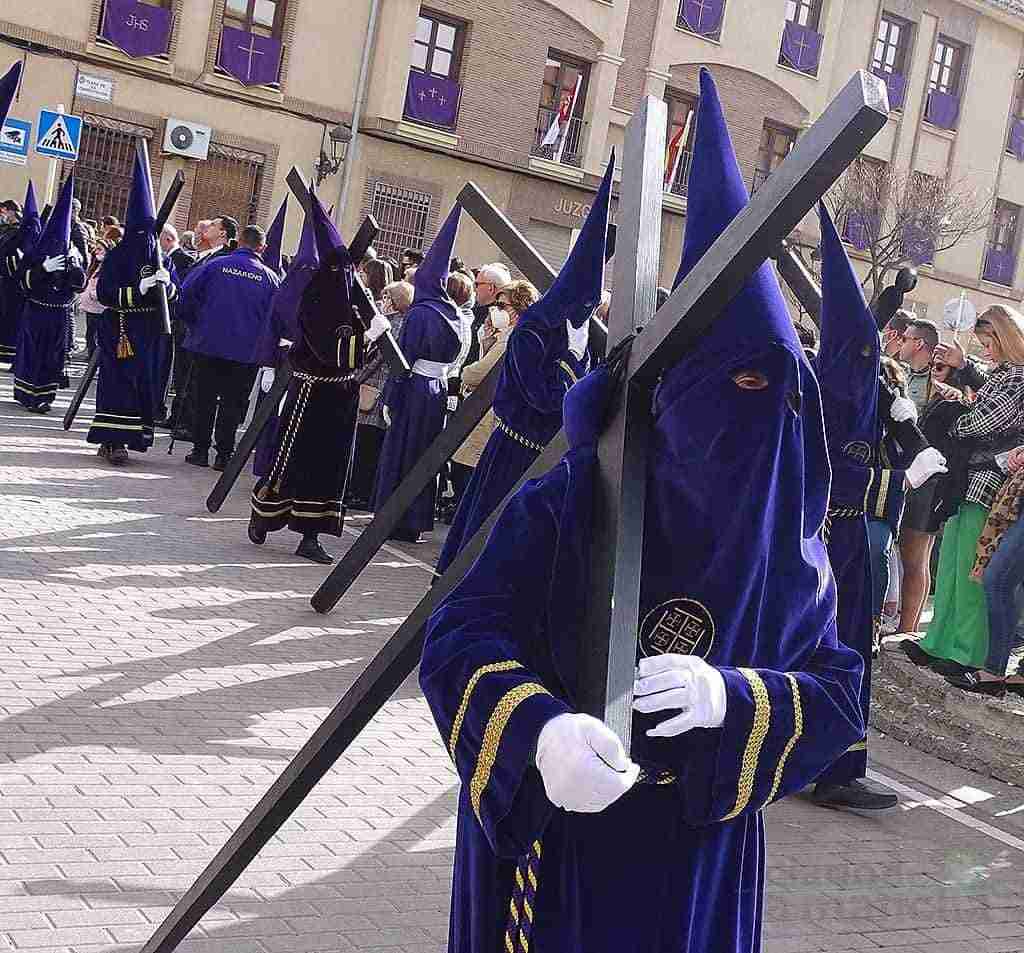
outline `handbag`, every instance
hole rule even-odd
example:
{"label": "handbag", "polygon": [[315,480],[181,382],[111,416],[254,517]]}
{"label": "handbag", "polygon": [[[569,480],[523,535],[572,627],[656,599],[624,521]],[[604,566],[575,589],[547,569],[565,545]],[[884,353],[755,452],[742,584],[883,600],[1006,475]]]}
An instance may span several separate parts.
{"label": "handbag", "polygon": [[359,400],[358,407],[360,412],[366,414],[371,412],[380,396],[381,392],[379,389],[369,384],[362,383],[359,389]]}

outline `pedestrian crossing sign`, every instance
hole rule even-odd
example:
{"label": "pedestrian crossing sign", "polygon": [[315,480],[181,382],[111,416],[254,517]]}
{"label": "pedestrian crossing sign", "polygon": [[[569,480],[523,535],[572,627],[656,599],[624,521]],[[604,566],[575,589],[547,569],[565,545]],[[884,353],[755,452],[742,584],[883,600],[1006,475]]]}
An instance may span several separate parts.
{"label": "pedestrian crossing sign", "polygon": [[36,153],[68,161],[76,161],[78,156],[83,121],[80,117],[44,109],[40,111],[37,126]]}

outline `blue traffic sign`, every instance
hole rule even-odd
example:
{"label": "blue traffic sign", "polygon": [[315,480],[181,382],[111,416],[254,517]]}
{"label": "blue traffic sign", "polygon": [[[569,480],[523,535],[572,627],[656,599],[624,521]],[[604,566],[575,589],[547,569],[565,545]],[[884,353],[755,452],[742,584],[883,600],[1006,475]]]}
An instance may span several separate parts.
{"label": "blue traffic sign", "polygon": [[78,157],[83,121],[81,117],[59,113],[55,111],[43,109],[39,114],[35,150],[39,154],[74,162]]}
{"label": "blue traffic sign", "polygon": [[3,123],[0,133],[0,161],[24,165],[27,160],[31,139],[31,122],[9,117]]}

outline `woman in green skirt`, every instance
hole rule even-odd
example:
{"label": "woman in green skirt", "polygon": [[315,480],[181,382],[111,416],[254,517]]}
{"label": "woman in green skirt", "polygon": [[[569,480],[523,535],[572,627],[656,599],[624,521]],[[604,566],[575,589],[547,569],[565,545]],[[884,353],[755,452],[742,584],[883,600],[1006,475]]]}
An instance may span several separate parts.
{"label": "woman in green skirt", "polygon": [[983,378],[977,368],[966,362],[959,344],[942,348],[944,361],[973,375],[973,383],[979,385],[977,398],[970,411],[958,419],[950,433],[954,439],[973,442],[968,467],[966,493],[957,513],[945,525],[939,556],[933,620],[920,644],[907,640],[901,645],[912,660],[947,674],[984,667],[988,648],[988,618],[985,592],[981,583],[971,578],[979,538],[990,508],[1007,475],[1005,453],[1020,443],[1024,428],[1024,316],[1012,308],[994,304],[979,317],[974,331],[988,361],[996,367]]}

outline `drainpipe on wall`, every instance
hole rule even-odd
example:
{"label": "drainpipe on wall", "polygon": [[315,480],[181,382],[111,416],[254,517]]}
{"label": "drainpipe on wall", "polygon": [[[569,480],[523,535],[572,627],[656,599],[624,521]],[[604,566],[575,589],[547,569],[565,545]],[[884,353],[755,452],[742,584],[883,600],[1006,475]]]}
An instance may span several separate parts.
{"label": "drainpipe on wall", "polygon": [[352,135],[343,169],[339,195],[335,210],[335,223],[340,229],[350,189],[351,180],[360,142],[360,125],[366,93],[366,87],[371,58],[375,44],[377,20],[380,0],[371,0],[366,36],[356,88],[351,127]]}

